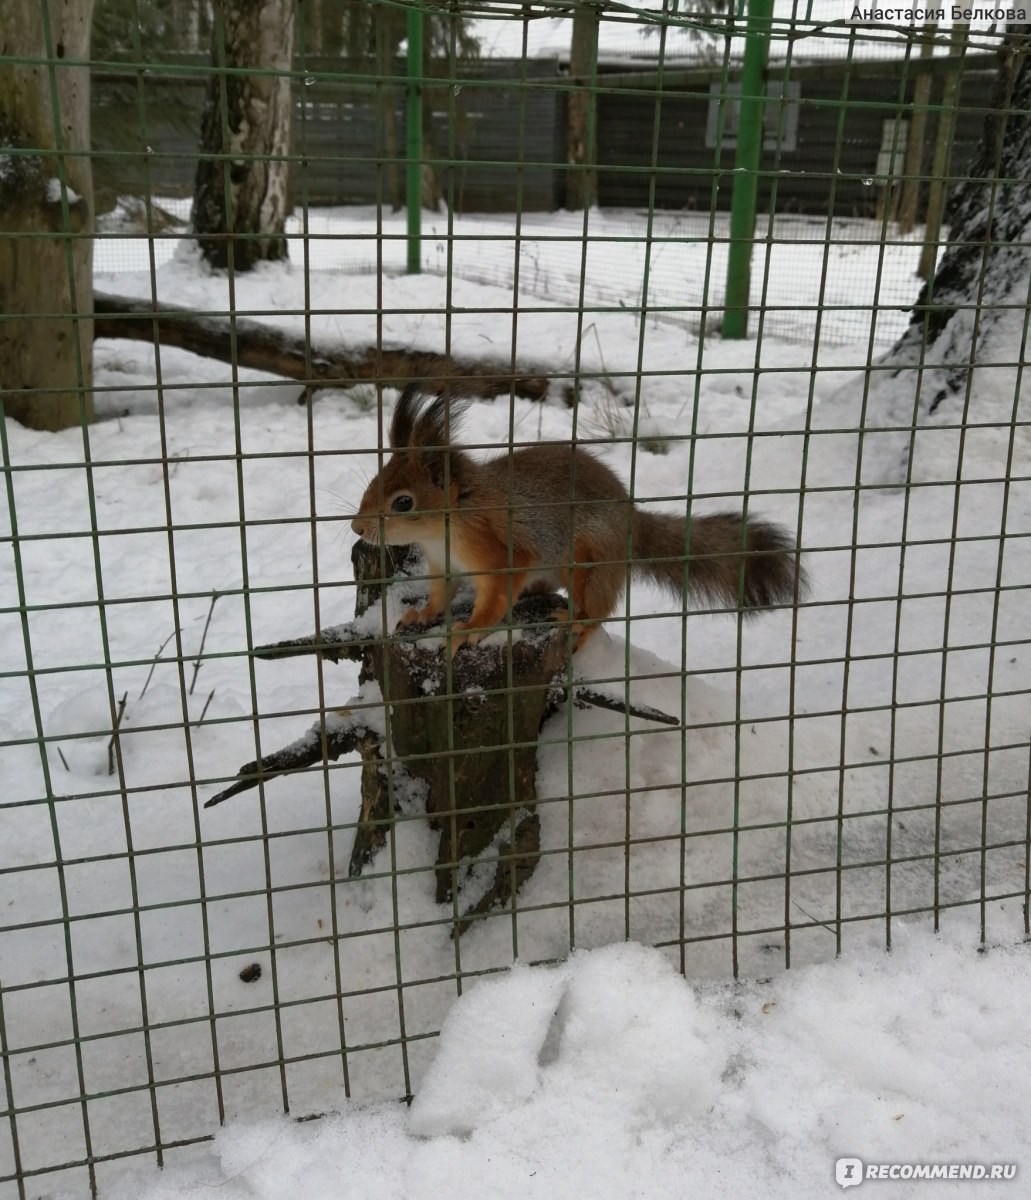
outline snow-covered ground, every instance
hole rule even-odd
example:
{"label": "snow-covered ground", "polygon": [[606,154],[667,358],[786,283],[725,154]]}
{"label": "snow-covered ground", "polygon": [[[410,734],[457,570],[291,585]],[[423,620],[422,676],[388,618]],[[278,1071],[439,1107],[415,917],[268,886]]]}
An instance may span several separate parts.
{"label": "snow-covered ground", "polygon": [[[400,817],[393,846],[361,881],[344,879],[359,794],[355,762],[283,779],[208,811],[199,807],[240,764],[290,740],[358,690],[353,668],[248,660],[247,648],[345,620],[353,607],[346,514],[375,470],[378,420],[373,389],[318,393],[309,413],[292,384],[128,342],[97,344],[98,422],[84,435],[4,428],[6,540],[0,546],[0,972],[8,1097],[17,1117],[0,1128],[0,1200],[15,1197],[13,1127],[25,1173],[94,1155],[105,1195],[347,1196],[640,1194],[822,1196],[834,1191],[834,1159],[1011,1163],[1026,1144],[1028,1041],[1020,1020],[1030,967],[1020,943],[1027,878],[1029,728],[1027,589],[1031,579],[1031,447],[1017,336],[977,373],[965,436],[947,404],[908,441],[863,406],[868,346],[729,341],[621,308],[614,294],[580,319],[565,297],[511,292],[513,268],[489,281],[304,270],[299,259],[234,280],[235,309],[300,332],[308,305],[314,342],[445,349],[569,375],[579,359],[588,381],[576,429],[651,504],[693,495],[695,513],[741,503],[801,531],[813,593],[796,617],[776,612],[741,627],[732,616],[682,614],[654,590],[634,584],[624,612],[576,660],[582,679],[629,681],[630,697],[683,718],[674,730],[592,709],[559,713],[543,731],[539,759],[543,859],[520,896],[518,923],[499,915],[453,943],[432,895],[433,837],[416,813]],[[559,399],[540,404],[502,399],[472,407],[464,437],[477,446],[569,436],[574,417]],[[215,313],[229,307],[228,283],[180,251],[155,276],[159,299]],[[169,1171],[107,1157],[212,1134],[223,1114],[230,1125],[217,1141],[168,1151]],[[620,265],[631,307],[639,294],[639,251],[614,242],[590,249]],[[83,1168],[33,1176],[31,1195],[84,1195]],[[146,271],[98,278],[103,289],[150,296]],[[633,448],[631,403],[662,454]],[[880,1185],[893,1196],[932,1194],[934,1184]],[[111,773],[112,709],[127,696]],[[290,1114],[337,1113],[308,1125],[275,1116]],[[257,961],[262,977],[244,984],[239,971]],[[977,954],[982,916],[992,950]]]}
{"label": "snow-covered ground", "polygon": [[737,986],[689,987],[657,952],[631,943],[578,953],[561,968],[522,967],[478,985],[455,1005],[445,1023],[435,1059],[410,1110],[396,1103],[346,1109],[318,1122],[296,1124],[286,1116],[230,1125],[204,1156],[164,1174],[137,1170],[111,1193],[127,1200],[199,1200],[215,1191],[229,1200],[276,1200],[301,1194],[308,1200],[426,1200],[441,1196],[577,1200],[584,1196],[630,1198],[716,1197],[749,1200],[757,1193],[783,1200],[814,1200],[836,1194],[835,1178],[857,1180],[868,1167],[997,1172],[1012,1183],[898,1181],[863,1185],[872,1195],[889,1197],[1020,1196],[1025,1185],[1029,1049],[1024,1016],[1031,961],[1025,951],[999,949],[977,958],[966,946],[916,937],[889,956],[843,961]]}
{"label": "snow-covered ground", "polygon": [[[493,286],[559,307],[595,309],[647,308],[652,323],[672,323],[696,335],[702,327],[718,326],[724,301],[729,232],[728,213],[656,211],[650,224],[644,211],[595,208],[585,221],[582,213],[472,214],[422,214],[422,267],[425,272]],[[759,214],[756,232],[764,247],[753,263],[753,303],[762,309],[763,332],[804,344],[849,345],[851,358],[869,342],[886,350],[905,329],[914,297],[914,275],[921,252],[922,228],[904,236],[874,220],[777,214]],[[296,216],[288,224],[293,262],[315,272],[342,270],[350,274],[406,270],[406,217],[371,207],[310,210],[303,223]],[[123,233],[97,239],[94,266],[100,274],[148,270],[150,247],[144,239]],[[153,242],[155,264],[160,267],[173,260],[180,242],[171,231]],[[189,200],[163,200],[162,209],[184,220],[189,216]]]}

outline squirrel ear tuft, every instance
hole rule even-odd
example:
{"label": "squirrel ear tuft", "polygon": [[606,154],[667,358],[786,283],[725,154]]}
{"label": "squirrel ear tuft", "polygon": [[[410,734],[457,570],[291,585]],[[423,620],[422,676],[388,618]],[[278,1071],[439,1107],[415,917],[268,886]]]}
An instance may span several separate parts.
{"label": "squirrel ear tuft", "polygon": [[389,433],[390,444],[393,449],[403,448],[414,444],[414,434],[416,423],[422,404],[424,384],[420,381],[412,381],[404,389],[395,406]]}
{"label": "squirrel ear tuft", "polygon": [[412,381],[404,389],[396,403],[389,430],[390,445],[393,449],[416,448],[438,449],[449,447],[459,426],[461,417],[469,405],[469,400],[440,396],[424,407],[426,384],[422,381]]}
{"label": "squirrel ear tuft", "polygon": [[414,446],[430,450],[441,450],[450,448],[460,425],[462,416],[469,405],[468,399],[456,399],[446,396],[441,396],[436,399],[418,415],[410,442]]}
{"label": "squirrel ear tuft", "polygon": [[458,429],[462,415],[470,403],[469,399],[456,399],[449,396],[440,396],[424,407],[425,384],[417,380],[407,385],[396,403],[390,427],[390,443],[393,450],[415,450],[435,487],[443,488],[447,477],[456,481],[466,465],[464,457],[457,448],[452,447],[453,438]]}

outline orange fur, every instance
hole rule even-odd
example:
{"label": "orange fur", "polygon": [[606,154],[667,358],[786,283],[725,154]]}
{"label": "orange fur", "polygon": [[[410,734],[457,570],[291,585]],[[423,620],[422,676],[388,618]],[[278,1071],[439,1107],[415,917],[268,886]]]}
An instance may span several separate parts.
{"label": "orange fur", "polygon": [[476,571],[468,576],[474,590],[475,599],[469,621],[455,622],[454,629],[463,635],[453,641],[453,654],[462,644],[475,642],[482,633],[502,623],[523,590],[526,579],[526,567],[532,565],[532,556],[514,549],[511,556],[504,534],[502,513],[479,513],[480,518],[453,523],[452,542],[457,559],[463,563],[476,564]]}

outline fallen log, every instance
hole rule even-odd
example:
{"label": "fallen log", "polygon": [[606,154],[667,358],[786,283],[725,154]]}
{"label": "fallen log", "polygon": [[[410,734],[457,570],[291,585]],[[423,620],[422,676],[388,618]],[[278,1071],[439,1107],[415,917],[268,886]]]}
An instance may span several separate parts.
{"label": "fallen log", "polygon": [[415,379],[426,381],[427,390],[490,397],[511,392],[522,399],[542,400],[548,392],[549,379],[541,374],[522,374],[501,363],[399,347],[377,346],[351,349],[310,345],[304,339],[252,318],[203,315],[177,306],[131,297],[94,292],[94,337],[137,340],[186,350],[198,355],[296,380],[312,390],[351,386],[358,382],[376,382],[399,387]]}

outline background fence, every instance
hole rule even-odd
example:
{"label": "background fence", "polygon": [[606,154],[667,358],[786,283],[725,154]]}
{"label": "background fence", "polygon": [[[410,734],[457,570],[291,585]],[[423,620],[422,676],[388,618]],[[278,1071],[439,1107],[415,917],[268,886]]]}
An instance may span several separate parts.
{"label": "background fence", "polygon": [[[777,145],[779,100],[770,105],[759,204],[767,209],[776,184],[775,206],[779,212],[811,215],[840,217],[875,218],[878,207],[878,158],[884,146],[884,127],[908,119],[920,80],[930,85],[931,123],[924,133],[932,144],[941,118],[942,82],[956,66],[955,59],[866,57],[875,46],[841,43],[845,82],[841,62],[795,62],[777,71],[769,94],[788,96],[784,136]],[[436,146],[445,147],[453,133],[457,156],[443,155],[437,167],[452,177],[456,213],[514,213],[517,165],[524,212],[552,212],[567,206],[566,133],[568,122],[568,63],[556,58],[508,59],[479,57],[457,62],[444,87],[427,87]],[[634,69],[614,63],[599,66],[596,131],[600,206],[617,209],[647,207],[654,179],[654,205],[664,210],[708,210],[714,190],[717,210],[728,210],[735,136],[722,129],[717,149],[715,123],[722,99],[736,87],[735,65]],[[132,68],[96,69],[93,80],[94,180],[104,208],[153,188],[158,196],[191,197],[208,66],[205,56],[150,67],[142,80]],[[384,196],[383,169],[386,158],[382,78],[368,59],[351,65],[320,56],[306,60],[307,75],[294,81],[293,145],[305,145],[304,190],[310,206],[404,204],[400,172],[390,170]],[[950,140],[958,162],[967,161],[979,139],[995,76],[995,57],[982,49],[963,56],[960,97]],[[394,61],[385,98],[397,145],[405,142],[404,62]],[[651,160],[657,89],[661,94],[655,168]],[[135,111],[140,91],[149,116],[145,130],[139,129]],[[293,200],[301,202],[301,179],[295,172]],[[447,85],[457,89],[453,104],[444,99]]]}
{"label": "background fence", "polygon": [[[317,33],[309,7],[296,10],[289,261],[233,274],[203,266],[186,228],[203,78],[195,61],[136,44],[93,64],[93,176],[115,209],[80,230],[63,184],[59,239],[95,239],[95,299],[109,293],[150,339],[97,337],[91,381],[96,423],[44,435],[0,414],[5,523],[0,547],[0,1051],[0,1199],[102,1188],[140,1157],[163,1164],[193,1153],[226,1118],[288,1111],[297,1116],[416,1091],[445,1013],[472,979],[629,937],[660,947],[692,978],[723,978],[828,958],[912,923],[970,925],[972,941],[1027,932],[1031,697],[1027,682],[1031,512],[1026,399],[1027,275],[999,217],[977,243],[968,291],[942,320],[911,321],[921,247],[949,233],[922,220],[933,189],[979,178],[966,164],[988,116],[1024,129],[1028,110],[993,91],[1001,31],[897,31],[822,21],[817,4],[774,13],[752,279],[749,338],[721,338],[734,177],[733,106],[743,42],[742,17],[675,12],[672,5],[603,11],[586,81],[537,36],[571,38],[570,21],[547,4],[455,5],[423,76],[433,113],[425,153],[445,206],[422,215],[421,273],[405,274],[408,224],[393,208],[405,166],[396,66],[306,53]],[[807,598],[751,621],[678,605],[636,581],[610,627],[574,660],[576,681],[673,716],[673,726],[565,703],[543,728],[537,754],[541,861],[517,899],[454,938],[455,905],[434,903],[434,843],[416,796],[400,789],[386,844],[359,878],[346,870],[361,809],[361,761],[347,756],[204,809],[241,765],[301,736],[331,708],[377,709],[352,665],[255,659],[255,646],[334,627],[355,609],[347,516],[379,467],[401,363],[507,376],[499,396],[471,408],[464,437],[482,451],[572,436],[606,458],[641,502],[680,514],[743,508],[777,521],[801,544],[812,586]],[[229,362],[155,342],[154,304],[174,304],[212,322],[231,317]],[[599,204],[563,210],[572,176],[593,166],[568,161],[569,98],[587,90]],[[247,320],[274,327],[300,346],[300,381],[246,364]],[[985,211],[1027,188],[1027,176],[1000,152]],[[458,55],[454,19],[499,57]],[[902,233],[897,206],[913,184],[919,223]],[[37,57],[52,78],[77,65],[52,50]],[[324,355],[350,364],[326,384]],[[364,6],[395,18],[405,5]]]}
{"label": "background fence", "polygon": [[[842,28],[814,39],[813,27],[784,21],[774,42],[757,199],[773,242],[819,252],[832,219],[834,240],[851,242],[853,254],[836,264],[835,281],[851,299],[823,329],[823,338],[843,342],[870,334],[886,345],[901,333],[920,250],[912,222],[926,210],[932,169],[948,171],[948,159],[932,161],[932,149],[940,140],[957,166],[967,161],[981,133],[995,72],[990,38],[971,36],[956,44],[917,28],[908,40]],[[598,203],[613,234],[639,241],[641,211],[661,212],[659,234],[669,247],[707,244],[731,205],[741,38],[726,38],[720,62],[711,37],[696,37],[695,62],[660,52],[657,37],[627,45],[626,26],[613,25],[623,35],[598,62],[593,101]],[[461,276],[482,282],[510,284],[512,214],[532,214],[525,236],[529,241],[536,214],[577,207],[567,194],[568,56],[557,58],[555,37],[539,46],[548,57],[469,57],[430,61],[428,79],[445,75],[443,85],[425,87],[427,154],[454,219],[470,213],[487,219],[468,230],[478,252],[452,264]],[[94,178],[100,211],[125,203],[104,225],[122,236],[102,246],[103,269],[132,269],[141,255],[120,239],[141,228],[142,210],[131,199],[149,191],[167,212],[183,214],[173,199],[191,196],[205,86],[204,57],[175,55],[139,70],[116,65],[94,71]],[[355,205],[403,207],[399,148],[406,144],[404,62],[393,59],[377,73],[376,62],[307,55],[294,83],[293,147],[303,148],[292,176],[292,200],[306,209]],[[806,342],[820,301],[813,270],[788,256],[774,273],[794,302],[768,305],[772,331]],[[311,269],[369,269],[369,255],[353,242],[334,240],[309,254]],[[668,280],[660,260],[651,278],[658,319],[684,320],[679,261]],[[521,286],[537,295],[575,301],[580,284],[575,269],[567,284],[526,271]],[[626,281],[599,262],[586,283],[604,302],[625,289]],[[918,113],[920,158],[905,143],[914,112]],[[903,190],[913,189],[909,221],[896,220]],[[307,232],[329,231],[324,216],[308,213]],[[511,21],[499,22],[505,47],[519,42]],[[467,43],[473,50],[498,44],[490,33]],[[699,281],[691,281],[699,307],[706,303]]]}

